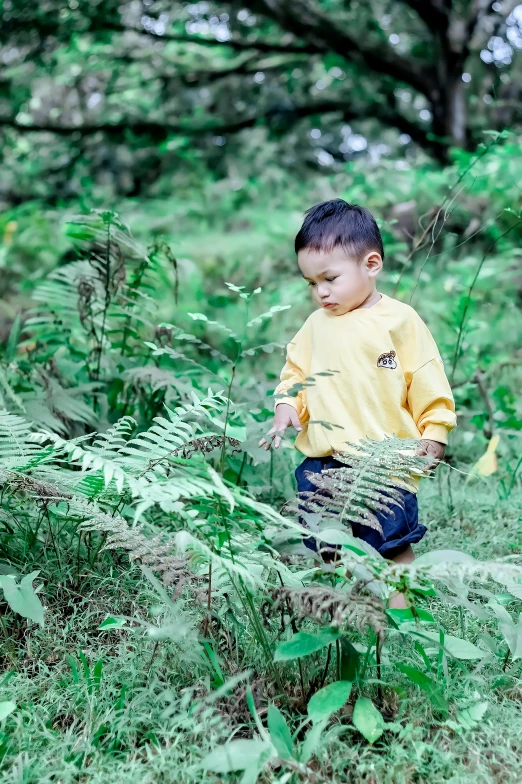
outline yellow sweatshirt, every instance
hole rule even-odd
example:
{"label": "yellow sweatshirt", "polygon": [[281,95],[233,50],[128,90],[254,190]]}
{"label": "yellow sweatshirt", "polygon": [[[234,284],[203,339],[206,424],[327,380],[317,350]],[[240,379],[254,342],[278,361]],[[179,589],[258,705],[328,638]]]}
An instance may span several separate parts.
{"label": "yellow sweatshirt", "polygon": [[303,427],[296,440],[296,448],[307,456],[318,457],[346,449],[346,442],[356,443],[365,438],[379,440],[389,434],[404,438],[425,438],[447,443],[448,432],[456,425],[454,400],[436,344],[427,327],[413,308],[383,294],[381,300],[369,308],[359,308],[338,317],[323,309],[313,312],[287,348],[287,360],[281,374],[281,382],[275,391],[277,404],[287,403],[296,409]]}

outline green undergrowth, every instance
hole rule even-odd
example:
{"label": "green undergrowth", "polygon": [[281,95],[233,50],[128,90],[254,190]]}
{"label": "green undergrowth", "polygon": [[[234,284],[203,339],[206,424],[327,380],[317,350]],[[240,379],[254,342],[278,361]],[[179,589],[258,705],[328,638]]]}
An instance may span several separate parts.
{"label": "green undergrowth", "polygon": [[[298,457],[289,439],[275,455],[256,446],[271,421],[274,389],[285,346],[307,308],[299,282],[263,287],[216,280],[216,268],[195,268],[155,235],[142,246],[115,212],[95,212],[70,220],[62,233],[68,257],[22,292],[31,307],[10,320],[0,354],[0,773],[4,782],[236,782],[240,784],[349,782],[370,784],[522,781],[520,713],[522,644],[522,513],[519,314],[512,292],[517,248],[504,235],[518,226],[515,214],[506,210],[498,226],[487,229],[497,242],[493,251],[475,245],[459,253],[459,234],[436,234],[416,257],[396,238],[400,252],[383,284],[393,294],[393,275],[399,272],[398,296],[407,302],[422,293],[420,310],[435,334],[455,391],[459,421],[444,463],[420,489],[420,516],[429,529],[411,566],[389,564],[355,538],[331,510],[340,498],[348,520],[387,504],[385,489],[425,468],[396,438],[360,444],[332,479],[333,497],[310,522],[317,541],[341,546],[337,565],[313,557],[301,540],[309,533],[296,520],[293,473]],[[390,595],[403,591],[409,610],[388,612]]]}
{"label": "green undergrowth", "polygon": [[[105,553],[94,570],[84,565],[76,571],[77,553],[74,547],[61,549],[61,569],[52,551],[38,564],[45,587],[46,626],[43,630],[20,621],[2,641],[1,699],[14,701],[19,707],[4,723],[0,734],[4,782],[102,782],[113,776],[123,782],[191,782],[218,779],[202,774],[201,763],[208,752],[231,737],[250,737],[252,720],[246,704],[244,682],[221,700],[213,701],[211,679],[205,668],[183,660],[176,645],[167,638],[158,645],[145,635],[130,633],[127,629],[99,630],[106,616],[131,616],[154,621],[165,610],[137,566],[130,569],[120,556]],[[468,668],[450,666],[444,690],[450,697],[452,716],[469,705],[486,702],[488,707],[477,726],[449,728],[421,690],[409,689],[400,693],[385,687],[381,707],[392,727],[372,746],[350,725],[349,710],[337,718],[312,768],[321,780],[356,782],[468,782],[515,781],[522,775],[521,686],[518,662],[501,671],[492,663]],[[491,499],[495,485],[476,491],[471,501],[465,485],[453,488],[453,509],[448,509],[448,498],[438,496],[434,481],[422,490],[422,520],[431,527],[421,549],[469,547],[478,558],[504,556],[507,533],[514,553],[522,544],[519,497],[497,504]],[[288,709],[266,677],[266,669],[254,634],[244,625],[237,662],[228,661],[231,670],[248,671],[259,715],[264,717],[268,704],[274,699],[288,716]],[[435,598],[418,603],[433,613],[448,633],[476,640],[484,628],[481,622]],[[201,624],[204,614],[185,593],[182,607],[196,624]],[[299,695],[298,673],[283,668],[287,691]],[[391,663],[383,662],[384,680],[393,685],[399,675]],[[279,781],[283,772],[277,767],[264,773],[260,781]],[[413,646],[401,652],[402,663],[415,664],[416,655]],[[194,716],[193,709],[198,699],[202,705]],[[296,723],[302,707],[292,715]],[[491,531],[493,512],[496,534]]]}

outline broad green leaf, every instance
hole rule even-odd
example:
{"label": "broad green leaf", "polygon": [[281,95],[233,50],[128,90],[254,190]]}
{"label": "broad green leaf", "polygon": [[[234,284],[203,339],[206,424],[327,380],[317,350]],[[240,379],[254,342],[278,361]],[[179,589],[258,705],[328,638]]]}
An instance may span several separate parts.
{"label": "broad green leaf", "polygon": [[468,563],[476,561],[471,555],[457,550],[435,550],[421,555],[415,559],[415,564],[424,566],[435,565],[439,565],[442,563]]}
{"label": "broad green leaf", "polygon": [[503,635],[507,643],[514,661],[522,657],[522,613],[519,615],[517,623],[515,624],[509,612],[501,605],[496,602],[489,601],[489,605],[491,609],[495,614],[498,620],[499,629]]}
{"label": "broad green leaf", "polygon": [[359,697],[355,705],[352,719],[354,725],[369,743],[373,744],[382,735],[385,725],[383,717],[373,704],[370,699],[363,697]]}
{"label": "broad green leaf", "polygon": [[327,718],[337,711],[341,709],[348,699],[352,688],[352,683],[347,681],[337,681],[322,688],[312,696],[306,709],[311,720],[315,723]]}
{"label": "broad green leaf", "polygon": [[32,582],[38,575],[40,571],[35,571],[22,578],[20,585],[17,585],[15,578],[11,575],[6,575],[0,576],[0,586],[3,590],[5,599],[11,609],[23,617],[33,621],[43,627],[44,625],[44,610],[42,605],[32,586]]}
{"label": "broad green leaf", "polygon": [[429,623],[435,623],[436,620],[432,614],[421,608],[416,608],[414,613],[410,607],[405,609],[387,609],[386,614],[394,620],[398,624],[409,622],[409,623],[417,621]]}
{"label": "broad green leaf", "polygon": [[98,630],[106,630],[121,629],[125,627],[127,623],[127,619],[120,618],[108,617],[99,625]]}
{"label": "broad green leaf", "polygon": [[246,770],[251,764],[255,764],[264,753],[270,750],[270,745],[264,741],[259,739],[240,739],[231,741],[209,753],[204,759],[202,763],[204,769],[218,773],[229,773],[241,770]]}
{"label": "broad green leaf", "polygon": [[400,663],[396,664],[398,670],[406,675],[409,679],[423,690],[427,694],[428,698],[435,708],[443,713],[447,714],[448,708],[448,704],[442,693],[442,687],[426,674],[414,667]]}
{"label": "broad green leaf", "polygon": [[16,568],[11,565],[6,563],[0,562],[0,575],[10,575],[16,577],[21,577],[20,572]]}
{"label": "broad green leaf", "polygon": [[[461,638],[445,634],[443,646],[445,651],[454,658],[461,660],[475,660],[484,658],[489,655],[487,651],[482,650],[472,643]],[[438,632],[420,631],[411,628],[406,630],[409,635],[424,642],[428,641],[433,642],[438,648],[440,645],[440,637]],[[401,626],[400,632],[404,631],[404,626]]]}
{"label": "broad green leaf", "polygon": [[[338,545],[353,545],[357,547],[357,540],[353,535],[338,529],[331,528],[318,532],[316,535],[318,539],[327,544]],[[364,552],[359,548],[357,548],[362,555]]]}
{"label": "broad green leaf", "polygon": [[361,655],[357,650],[345,637],[340,640],[341,651],[340,672],[341,680],[353,682],[356,678],[359,667]]}
{"label": "broad green leaf", "polygon": [[271,703],[268,708],[268,713],[267,722],[271,740],[280,758],[285,759],[290,759],[294,758],[292,737],[285,719],[279,709]]}
{"label": "broad green leaf", "polygon": [[281,642],[276,649],[274,659],[276,661],[286,661],[307,656],[323,648],[340,637],[340,633],[335,629],[327,627],[314,634],[303,632],[296,633],[290,640]]}
{"label": "broad green leaf", "polygon": [[93,670],[93,687],[95,691],[99,692],[101,683],[103,667],[103,662],[100,658],[96,663]]}
{"label": "broad green leaf", "polygon": [[314,724],[311,729],[307,732],[306,736],[302,744],[299,756],[300,761],[306,764],[316,752],[320,743],[323,731],[328,721],[325,719]]}
{"label": "broad green leaf", "polygon": [[16,704],[11,701],[2,701],[0,704],[0,721],[2,721],[13,712],[16,708]]}

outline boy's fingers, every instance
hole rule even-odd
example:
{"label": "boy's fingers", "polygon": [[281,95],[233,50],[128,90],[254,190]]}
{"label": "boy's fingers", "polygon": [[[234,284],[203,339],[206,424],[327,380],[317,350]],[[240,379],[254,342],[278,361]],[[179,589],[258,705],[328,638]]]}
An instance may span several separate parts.
{"label": "boy's fingers", "polygon": [[296,431],[301,431],[302,427],[298,416],[296,411],[294,409],[290,415],[290,419],[292,424]]}
{"label": "boy's fingers", "polygon": [[288,422],[286,424],[278,426],[277,428],[278,429],[274,428],[275,435],[272,436],[272,446],[276,449],[278,448],[281,442],[282,437],[284,434],[288,426]]}
{"label": "boy's fingers", "polygon": [[274,425],[268,432],[265,437],[261,439],[258,445],[260,447],[265,447],[265,450],[269,450],[271,446],[278,447],[281,440],[281,437],[286,429],[287,425]]}

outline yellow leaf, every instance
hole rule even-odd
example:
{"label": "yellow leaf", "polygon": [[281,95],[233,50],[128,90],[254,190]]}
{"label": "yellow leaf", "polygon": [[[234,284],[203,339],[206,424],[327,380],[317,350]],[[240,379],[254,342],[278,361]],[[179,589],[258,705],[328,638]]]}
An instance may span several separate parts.
{"label": "yellow leaf", "polygon": [[491,438],[486,451],[479,459],[471,469],[471,475],[489,476],[496,472],[498,468],[498,463],[496,454],[496,450],[500,441],[500,435],[495,435]]}

